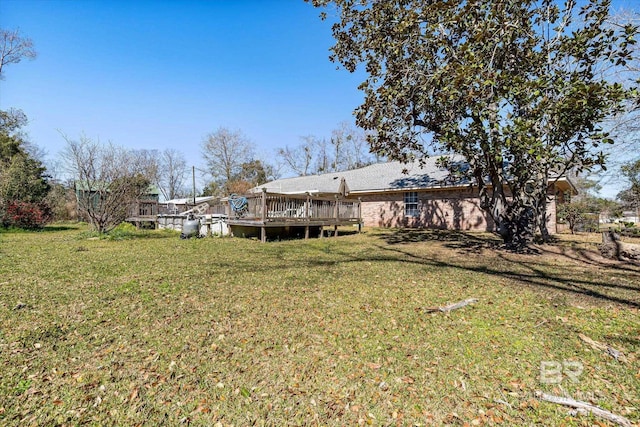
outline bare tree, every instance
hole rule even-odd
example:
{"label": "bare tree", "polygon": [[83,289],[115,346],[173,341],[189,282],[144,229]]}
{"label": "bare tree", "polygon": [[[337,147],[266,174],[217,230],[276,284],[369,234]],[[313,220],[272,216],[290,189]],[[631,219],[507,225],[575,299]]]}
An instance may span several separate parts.
{"label": "bare tree", "polygon": [[36,58],[36,53],[34,49],[32,40],[21,36],[19,29],[11,30],[0,29],[0,79],[4,79],[3,68],[8,64],[12,64],[19,63],[23,58],[32,59]]}
{"label": "bare tree", "polygon": [[202,154],[205,159],[207,168],[213,179],[220,184],[224,185],[229,182],[233,181],[236,176],[241,172],[242,164],[252,160],[253,152],[253,146],[249,140],[240,130],[232,131],[221,126],[218,130],[207,135],[202,144]]}
{"label": "bare tree", "polygon": [[74,178],[79,212],[87,219],[95,230],[102,233],[110,230],[123,221],[126,217],[129,206],[146,192],[151,181],[148,165],[145,161],[145,153],[128,150],[110,143],[104,144],[82,135],[77,141],[63,136],[67,143],[63,156],[67,169]]}
{"label": "bare tree", "polygon": [[180,197],[185,193],[184,189],[187,172],[187,166],[185,157],[180,151],[173,149],[166,149],[161,156],[160,182],[167,198],[172,199]]}
{"label": "bare tree", "polygon": [[139,149],[141,150],[131,150],[132,155],[131,160],[133,169],[140,172],[142,174],[149,180],[151,184],[160,185],[161,173],[161,161],[162,161],[160,152],[157,150]]}
{"label": "bare tree", "polygon": [[379,159],[369,152],[369,146],[364,131],[358,129],[346,122],[342,122],[333,130],[329,141],[310,135],[301,138],[302,143],[295,147],[286,147],[278,149],[278,154],[289,170],[300,176],[341,171],[362,167],[373,163]]}
{"label": "bare tree", "polygon": [[278,150],[278,154],[287,167],[300,176],[304,176],[315,173],[313,165],[316,155],[317,147],[316,138],[310,135],[301,138],[303,142],[301,145],[294,147],[290,147],[286,146]]}
{"label": "bare tree", "polygon": [[334,147],[334,162],[336,171],[341,171],[358,168],[374,163],[377,159],[370,151],[365,132],[361,129],[357,128],[348,122],[341,122],[332,132],[331,142]]}

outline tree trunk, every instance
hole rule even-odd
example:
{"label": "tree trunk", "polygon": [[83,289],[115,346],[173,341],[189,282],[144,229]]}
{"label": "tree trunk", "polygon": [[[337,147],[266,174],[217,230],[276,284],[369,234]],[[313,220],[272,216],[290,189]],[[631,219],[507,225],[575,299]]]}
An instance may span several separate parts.
{"label": "tree trunk", "polygon": [[497,222],[499,233],[503,239],[504,243],[508,246],[514,249],[521,249],[526,247],[533,241],[535,228],[536,227],[535,214],[531,208],[520,208],[518,209],[513,206],[508,206],[499,218]]}
{"label": "tree trunk", "polygon": [[543,243],[547,243],[551,240],[551,236],[547,227],[547,217],[546,208],[545,208],[542,213],[540,219],[539,227],[541,235],[542,241]]}
{"label": "tree trunk", "polygon": [[548,229],[547,224],[548,217],[547,208],[547,196],[546,191],[539,195],[537,207],[538,215],[538,223],[537,225],[540,231],[542,240],[543,243],[547,243],[551,240],[551,236]]}
{"label": "tree trunk", "polygon": [[640,244],[632,244],[621,242],[618,234],[611,230],[602,233],[602,243],[599,247],[601,253],[604,257],[619,260],[627,260],[636,261],[640,260]]}

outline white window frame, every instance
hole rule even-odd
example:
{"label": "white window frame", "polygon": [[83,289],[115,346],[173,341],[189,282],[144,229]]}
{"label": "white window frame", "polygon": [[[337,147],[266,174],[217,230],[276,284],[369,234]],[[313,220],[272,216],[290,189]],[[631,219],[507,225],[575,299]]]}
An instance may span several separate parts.
{"label": "white window frame", "polygon": [[414,191],[415,192],[404,192],[404,209],[405,217],[419,217],[419,204],[418,193]]}

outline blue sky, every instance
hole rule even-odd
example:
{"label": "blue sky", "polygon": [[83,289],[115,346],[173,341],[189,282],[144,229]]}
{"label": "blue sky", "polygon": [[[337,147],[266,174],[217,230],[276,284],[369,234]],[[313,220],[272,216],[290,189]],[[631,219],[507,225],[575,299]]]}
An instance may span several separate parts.
{"label": "blue sky", "polygon": [[[0,109],[21,108],[31,120],[27,130],[32,142],[45,150],[49,164],[56,160],[65,143],[61,133],[73,139],[82,135],[134,149],[179,149],[190,164],[202,168],[201,143],[205,135],[221,127],[241,130],[255,145],[258,157],[273,162],[277,148],[299,144],[302,136],[311,135],[328,138],[341,121],[353,122],[352,111],[364,100],[357,88],[364,76],[337,69],[328,59],[333,40],[329,23],[319,20],[319,10],[300,0],[0,0],[0,26],[7,29],[20,28],[22,34],[34,40],[38,59],[7,66],[4,71],[5,79],[0,81]],[[613,1],[613,9],[638,9],[640,0]]]}
{"label": "blue sky", "polygon": [[300,0],[187,1],[1,0],[0,5],[0,26],[7,29],[21,28],[21,33],[34,41],[38,56],[35,60],[8,65],[0,82],[0,108],[21,108],[31,119],[27,130],[31,141],[44,149],[50,161],[56,158],[65,145],[61,132],[74,139],[83,133],[89,137],[136,149],[155,149],[174,148],[184,152],[189,164],[200,165],[201,142],[206,134],[222,127],[241,130],[255,144],[259,156],[273,160],[276,148],[298,144],[302,135],[325,137],[342,121],[353,122],[352,111],[363,101],[357,86],[363,78],[336,68],[328,59],[329,49],[333,44],[329,22],[319,20],[319,10]]}

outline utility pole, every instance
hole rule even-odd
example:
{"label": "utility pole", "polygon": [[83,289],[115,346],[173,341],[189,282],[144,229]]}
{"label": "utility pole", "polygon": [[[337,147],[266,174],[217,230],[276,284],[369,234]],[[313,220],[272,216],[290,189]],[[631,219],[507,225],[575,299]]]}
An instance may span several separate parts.
{"label": "utility pole", "polygon": [[192,166],[192,175],[193,193],[193,204],[195,207],[196,203],[196,190],[195,171],[195,166]]}

